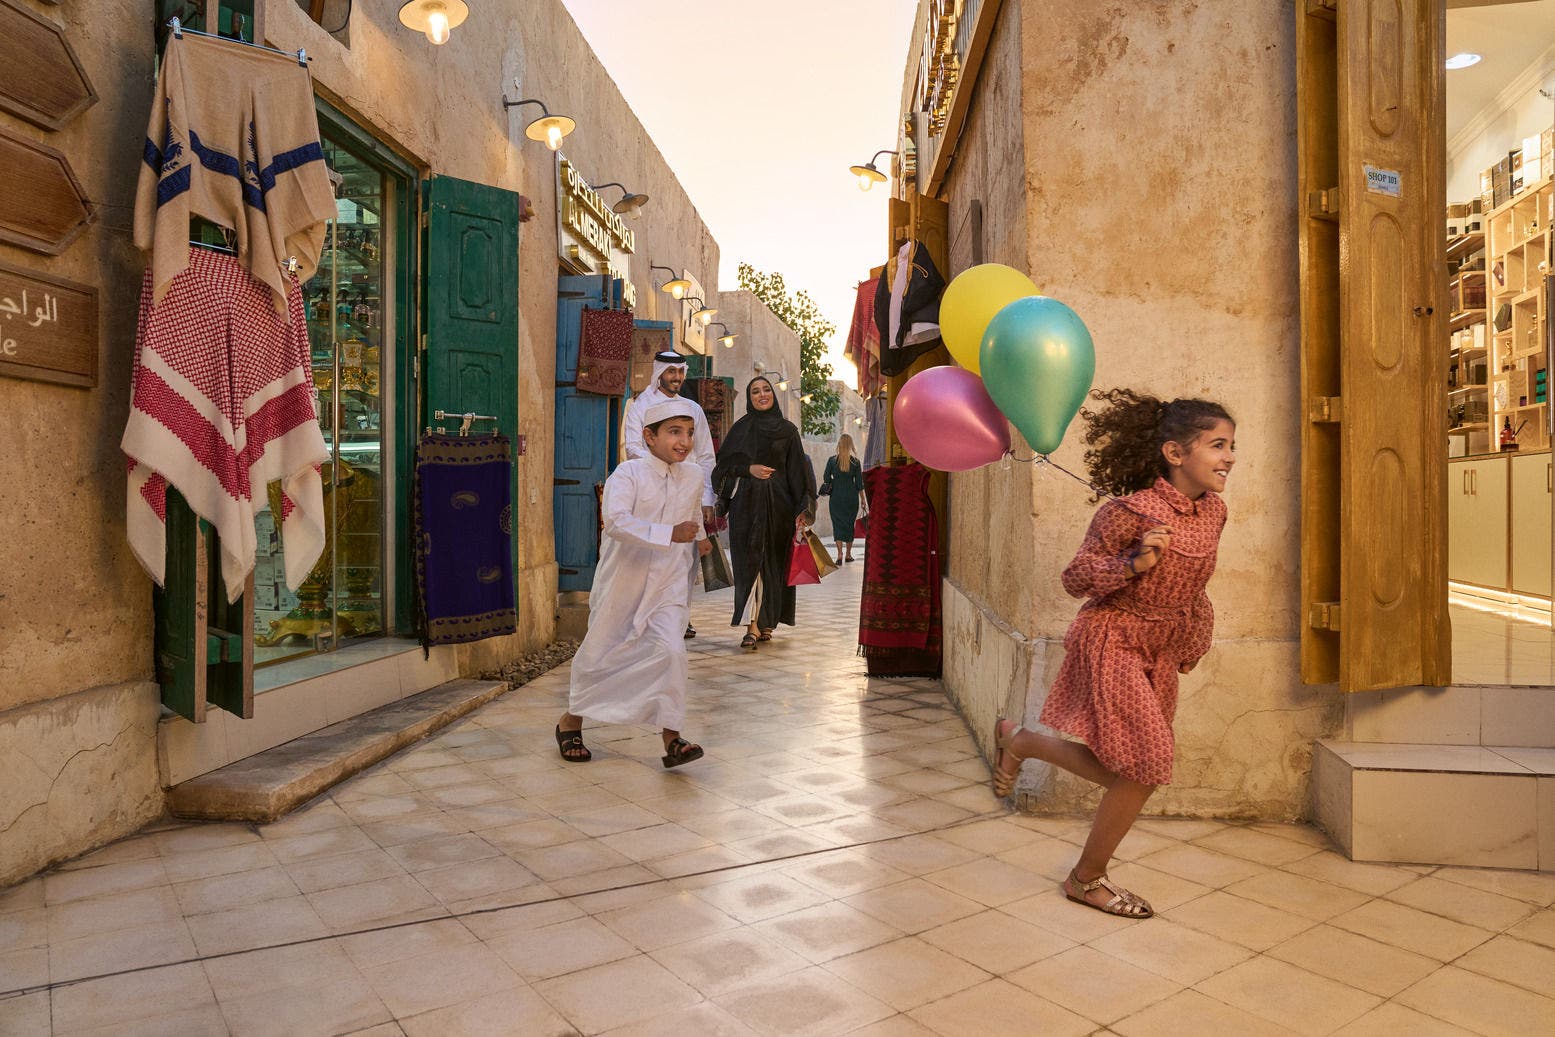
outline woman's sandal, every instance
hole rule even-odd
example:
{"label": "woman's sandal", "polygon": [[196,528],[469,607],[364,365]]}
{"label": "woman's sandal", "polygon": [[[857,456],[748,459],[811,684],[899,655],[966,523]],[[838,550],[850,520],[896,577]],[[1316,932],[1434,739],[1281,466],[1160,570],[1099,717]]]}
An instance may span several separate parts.
{"label": "woman's sandal", "polygon": [[702,747],[677,736],[666,747],[666,754],[660,759],[665,769],[670,769],[701,758],[704,754]]}
{"label": "woman's sandal", "polygon": [[[1004,765],[1007,756],[1013,758],[1014,754],[1006,746],[1021,729],[1014,722],[1001,717],[996,720],[993,736],[993,743],[996,749],[992,782],[993,791],[1000,799],[1010,795],[1018,778],[1020,769],[1020,762],[1017,758],[1015,770],[1006,770]],[[1008,734],[1001,741],[1001,734],[1006,730],[1004,725],[1009,725]]]}
{"label": "woman's sandal", "polygon": [[748,651],[755,651],[758,643],[756,636],[746,633],[739,644],[741,648]]}
{"label": "woman's sandal", "polygon": [[766,643],[771,641],[773,632],[770,630],[763,630],[757,639],[759,642]]}
{"label": "woman's sandal", "polygon": [[[1127,918],[1142,919],[1153,917],[1154,912],[1150,904],[1138,895],[1114,885],[1105,873],[1094,880],[1087,882],[1079,881],[1077,872],[1073,870],[1063,884],[1063,889],[1067,899],[1105,913]],[[1093,903],[1086,895],[1099,888],[1107,891],[1113,895],[1105,904]],[[1081,894],[1076,896],[1071,885],[1071,881]]]}
{"label": "woman's sandal", "polygon": [[586,747],[581,736],[581,730],[563,732],[557,724],[555,733],[560,753],[563,759],[568,762],[587,762],[592,759],[592,754]]}

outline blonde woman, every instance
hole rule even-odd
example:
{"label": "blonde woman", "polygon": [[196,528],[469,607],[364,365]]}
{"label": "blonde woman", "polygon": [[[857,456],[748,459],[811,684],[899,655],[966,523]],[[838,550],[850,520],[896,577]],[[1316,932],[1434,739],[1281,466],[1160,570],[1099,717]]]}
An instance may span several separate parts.
{"label": "blonde woman", "polygon": [[854,442],[849,434],[843,434],[839,441],[836,455],[827,461],[821,494],[829,497],[829,508],[837,551],[837,564],[853,562],[852,548],[856,521],[859,517],[863,491],[863,471],[861,463],[855,454]]}

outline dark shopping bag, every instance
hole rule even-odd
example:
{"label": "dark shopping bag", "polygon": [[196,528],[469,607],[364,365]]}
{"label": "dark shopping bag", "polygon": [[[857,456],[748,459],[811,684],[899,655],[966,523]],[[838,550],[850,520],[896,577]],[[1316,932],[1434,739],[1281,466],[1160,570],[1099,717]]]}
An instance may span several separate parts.
{"label": "dark shopping bag", "polygon": [[797,535],[794,540],[787,582],[789,586],[820,583],[820,574],[814,554],[808,541],[801,535]]}
{"label": "dark shopping bag", "polygon": [[699,557],[704,592],[713,592],[732,587],[734,582],[732,578],[730,563],[717,535],[710,535],[708,539],[711,549],[707,555]]}

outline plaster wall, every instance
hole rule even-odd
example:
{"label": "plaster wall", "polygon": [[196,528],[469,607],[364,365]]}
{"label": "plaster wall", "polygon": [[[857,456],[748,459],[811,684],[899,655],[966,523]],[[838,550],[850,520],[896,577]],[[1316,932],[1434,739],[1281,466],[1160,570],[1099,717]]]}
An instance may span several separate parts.
{"label": "plaster wall", "polygon": [[[1239,420],[1239,463],[1227,495],[1231,517],[1209,591],[1218,609],[1216,646],[1181,688],[1175,778],[1146,808],[1159,813],[1298,817],[1307,801],[1312,740],[1338,730],[1343,710],[1336,695],[1301,685],[1297,657],[1299,523],[1294,448],[1298,438],[1298,287],[1296,265],[1294,8],[1288,1],[1256,9],[1228,0],[1187,4],[1006,0],[949,188],[954,235],[962,192],[993,191],[1014,124],[1024,134],[1020,160],[1024,239],[1014,247],[998,223],[1018,219],[988,206],[983,257],[1025,268],[1043,292],[1070,304],[1084,318],[1097,344],[1097,387],[1127,386],[1165,396],[1205,396],[1224,401]],[[1058,582],[1094,511],[1084,488],[1049,470],[1003,463],[952,480],[950,564],[946,628],[949,684],[983,740],[998,696],[1008,716],[1035,717],[1061,661],[1062,636],[1077,607]],[[1095,801],[1083,783],[1029,763],[1020,788],[1026,806],[1078,810]],[[1078,423],[1054,459],[1076,472],[1083,464]],[[989,629],[1020,662],[967,663],[966,656],[990,656]],[[1019,116],[1012,124],[1004,88],[1018,76]],[[953,273],[969,263],[968,247],[953,245]],[[1013,23],[1019,31],[1013,55],[1006,34]],[[984,668],[1010,676],[985,683]]]}
{"label": "plaster wall", "polygon": [[[774,378],[780,373],[789,377],[791,389],[799,385],[800,344],[797,334],[774,315],[760,299],[750,292],[740,289],[720,293],[720,312],[717,319],[724,321],[737,336],[732,347],[722,348],[714,339],[711,348],[715,376],[733,378],[735,396],[732,420],[737,420],[746,413],[745,392],[747,384],[755,377],[757,364]],[[797,423],[798,413],[797,396],[780,394],[784,415]]]}

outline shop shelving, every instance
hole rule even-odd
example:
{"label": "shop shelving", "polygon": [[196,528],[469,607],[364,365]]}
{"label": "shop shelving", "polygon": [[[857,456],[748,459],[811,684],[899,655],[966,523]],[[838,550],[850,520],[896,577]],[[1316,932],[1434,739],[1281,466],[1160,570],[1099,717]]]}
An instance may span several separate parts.
{"label": "shop shelving", "polygon": [[1545,284],[1549,274],[1555,212],[1555,182],[1547,178],[1532,184],[1487,215],[1486,314],[1492,325],[1490,344],[1490,448],[1494,447],[1507,418],[1514,429],[1523,424],[1518,443],[1524,448],[1543,449],[1551,444],[1547,424],[1548,399],[1538,400],[1538,373],[1548,370],[1545,335],[1547,315]]}

